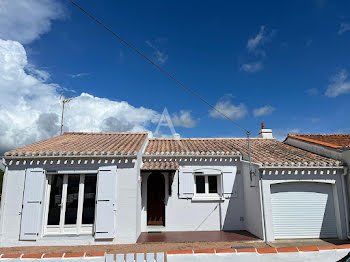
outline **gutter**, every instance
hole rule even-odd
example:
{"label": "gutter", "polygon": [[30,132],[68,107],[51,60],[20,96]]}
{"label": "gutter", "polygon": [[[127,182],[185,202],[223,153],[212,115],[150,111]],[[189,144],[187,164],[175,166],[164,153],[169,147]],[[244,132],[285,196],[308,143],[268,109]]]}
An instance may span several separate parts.
{"label": "gutter", "polygon": [[197,155],[175,154],[143,154],[143,157],[146,158],[152,158],[169,157],[175,158],[178,157],[198,157],[217,158],[235,158],[240,157],[242,156],[238,154],[236,155],[199,155],[201,154]]}
{"label": "gutter", "polygon": [[267,243],[267,239],[266,224],[265,208],[264,201],[264,194],[263,189],[262,176],[260,171],[258,169],[259,175],[259,179],[260,195],[260,199],[262,212],[263,224],[263,228],[264,242]]}
{"label": "gutter", "polygon": [[16,160],[35,159],[48,159],[67,158],[137,158],[137,154],[133,154],[135,155],[68,155],[62,156],[64,155],[56,156],[43,156],[45,155],[39,156],[4,156],[3,159],[6,160]]}

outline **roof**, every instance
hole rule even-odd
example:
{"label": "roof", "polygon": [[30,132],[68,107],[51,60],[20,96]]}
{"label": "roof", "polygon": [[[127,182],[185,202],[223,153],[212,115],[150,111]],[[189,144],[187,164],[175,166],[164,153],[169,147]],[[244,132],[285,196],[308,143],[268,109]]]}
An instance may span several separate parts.
{"label": "roof", "polygon": [[136,155],[141,149],[141,148],[149,134],[145,133],[93,133],[71,132],[67,132],[62,135],[42,141],[17,149],[5,153],[5,156],[66,156],[77,155],[82,156],[89,155],[87,156],[102,155]]}
{"label": "roof", "polygon": [[[223,156],[242,155],[244,159],[248,160],[248,142],[246,138],[175,138],[173,139],[150,139],[145,151],[145,156],[158,155],[156,156],[167,155],[172,155],[177,156],[185,155],[200,156]],[[315,154],[293,146],[282,143],[274,139],[258,138],[250,138],[251,146],[251,151],[252,161],[260,164],[264,166],[338,166],[341,164],[339,161]]]}
{"label": "roof", "polygon": [[141,168],[141,170],[177,170],[179,167],[179,163],[175,161],[169,162],[165,162],[154,161],[150,162],[144,162]]}
{"label": "roof", "polygon": [[328,147],[337,149],[341,149],[350,148],[350,134],[289,134],[287,138],[294,138],[300,140],[309,142],[321,145]]}
{"label": "roof", "polygon": [[[93,133],[71,132],[11,151],[4,154],[8,157],[14,157],[51,156],[55,157],[66,156],[133,156],[140,152],[142,145],[147,141],[148,133]],[[248,142],[246,138],[174,138],[172,139],[150,139],[144,153],[145,159],[152,160],[151,156],[241,156],[246,160],[248,159]],[[263,166],[339,166],[341,163],[339,161],[315,154],[293,146],[282,143],[274,139],[258,138],[251,138],[251,143],[252,161]],[[142,169],[145,170],[155,170],[163,168],[170,170],[179,166],[175,158],[173,163],[144,163]]]}

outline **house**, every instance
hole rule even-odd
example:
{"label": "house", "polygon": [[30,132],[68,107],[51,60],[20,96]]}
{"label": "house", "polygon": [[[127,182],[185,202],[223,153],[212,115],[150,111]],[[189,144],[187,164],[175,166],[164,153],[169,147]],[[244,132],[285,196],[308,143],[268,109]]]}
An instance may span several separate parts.
{"label": "house", "polygon": [[347,235],[346,202],[342,178],[346,171],[343,162],[276,141],[270,129],[262,129],[258,138],[250,138],[251,152],[251,162],[248,155],[248,140],[244,138],[187,138],[159,139],[149,138],[147,133],[68,133],[5,153],[3,160],[5,167],[0,224],[0,246],[71,245],[135,243],[141,232],[164,231],[218,231],[245,230],[267,241],[285,238],[336,238],[345,239]]}

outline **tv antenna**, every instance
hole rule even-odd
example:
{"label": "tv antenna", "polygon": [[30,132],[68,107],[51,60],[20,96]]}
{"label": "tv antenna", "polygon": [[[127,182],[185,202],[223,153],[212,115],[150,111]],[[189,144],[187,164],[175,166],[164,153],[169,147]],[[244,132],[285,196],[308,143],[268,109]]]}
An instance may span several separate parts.
{"label": "tv antenna", "polygon": [[61,94],[60,99],[62,104],[62,108],[61,123],[60,133],[62,136],[63,130],[64,114],[64,112],[65,104],[70,102],[72,99],[72,97],[67,99],[65,98],[64,98],[63,94]]}

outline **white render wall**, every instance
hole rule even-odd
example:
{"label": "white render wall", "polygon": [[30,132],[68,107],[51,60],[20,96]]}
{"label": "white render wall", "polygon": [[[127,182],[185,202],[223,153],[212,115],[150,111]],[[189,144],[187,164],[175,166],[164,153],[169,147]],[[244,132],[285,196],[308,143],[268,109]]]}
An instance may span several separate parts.
{"label": "white render wall", "polygon": [[338,249],[334,250],[326,250],[310,252],[286,252],[267,254],[260,254],[256,252],[230,253],[202,254],[181,254],[167,255],[167,261],[170,262],[233,262],[281,262],[279,261],[288,262],[313,262],[315,261],[320,262],[339,261],[343,258],[349,253],[350,249]]}
{"label": "white render wall", "polygon": [[[165,175],[166,189],[165,225],[164,231],[205,231],[228,230],[245,230],[245,221],[243,177],[241,165],[240,161],[233,161],[224,165],[233,165],[237,166],[237,170],[235,185],[238,189],[238,196],[230,199],[226,199],[223,201],[193,201],[190,199],[180,199],[178,195],[178,170],[174,176],[172,186],[172,195],[167,197],[168,193],[168,189],[167,185],[169,176]],[[142,186],[142,232],[155,231],[153,226],[152,230],[148,230],[147,225],[147,180],[149,172],[142,172],[141,176],[143,177]],[[202,165],[214,167],[220,170],[224,163],[215,162],[202,164],[200,165],[196,162],[187,161],[185,166],[180,162],[181,167],[186,168],[199,167]]]}
{"label": "white render wall", "polygon": [[[264,239],[263,212],[262,214],[261,200],[259,184],[256,186],[251,186],[250,182],[249,169],[249,163],[242,163],[242,169],[244,174],[243,178],[244,184],[244,192],[245,220],[246,230],[255,235],[261,239]],[[257,175],[259,171],[257,169],[257,165],[252,165]]]}
{"label": "white render wall", "polygon": [[[117,173],[117,200],[116,223],[116,238],[113,240],[96,241],[92,235],[57,235],[43,236],[45,205],[43,205],[41,232],[37,241],[19,241],[21,214],[26,168],[41,167],[48,171],[65,171],[69,173],[73,171],[84,174],[84,171],[97,171],[100,166],[111,166],[111,159],[98,161],[96,158],[93,164],[89,158],[89,164],[78,164],[76,160],[72,165],[69,159],[68,164],[50,165],[48,160],[45,166],[41,160],[39,165],[36,161],[29,165],[30,161],[23,165],[23,160],[17,165],[15,160],[12,165],[9,165],[6,169],[4,177],[3,192],[1,204],[0,235],[0,246],[28,246],[39,245],[43,246],[52,245],[73,245],[135,243],[140,233],[140,222],[138,218],[138,212],[141,202],[138,196],[139,189],[137,181],[139,176],[140,165],[141,161],[129,158],[117,158],[114,163],[118,166]],[[43,193],[46,195],[46,187]]]}

